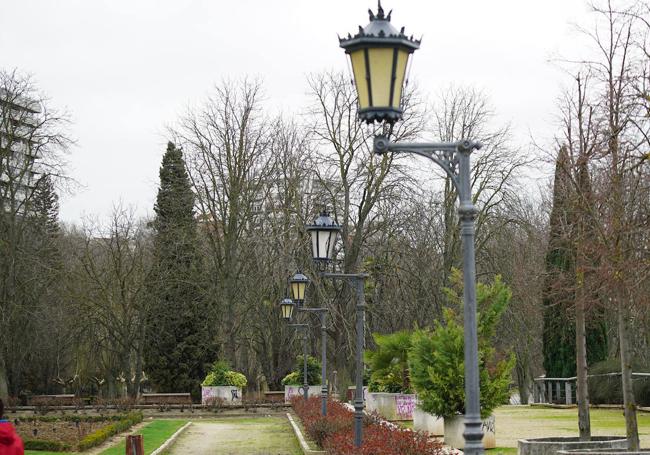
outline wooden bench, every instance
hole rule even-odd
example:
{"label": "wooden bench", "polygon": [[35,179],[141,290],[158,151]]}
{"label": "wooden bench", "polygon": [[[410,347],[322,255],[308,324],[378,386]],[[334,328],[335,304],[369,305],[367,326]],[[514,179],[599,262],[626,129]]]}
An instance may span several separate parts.
{"label": "wooden bench", "polygon": [[141,395],[141,403],[147,405],[173,404],[178,405],[191,405],[192,401],[190,393],[146,393]]}
{"label": "wooden bench", "polygon": [[76,399],[74,394],[60,394],[58,395],[37,395],[30,397],[29,404],[33,406],[42,406],[46,405],[51,406],[68,406],[75,405],[78,400]]}
{"label": "wooden bench", "polygon": [[279,402],[284,403],[284,391],[267,391],[265,392],[264,393],[264,401],[269,402]]}

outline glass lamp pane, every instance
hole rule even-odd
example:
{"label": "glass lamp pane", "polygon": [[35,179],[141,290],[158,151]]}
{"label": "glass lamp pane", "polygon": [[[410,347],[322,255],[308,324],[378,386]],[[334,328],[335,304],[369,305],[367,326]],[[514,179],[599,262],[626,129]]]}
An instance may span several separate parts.
{"label": "glass lamp pane", "polygon": [[409,56],[409,54],[406,50],[400,49],[397,56],[395,75],[396,79],[395,82],[394,93],[392,101],[392,107],[396,108],[400,108],[403,86],[405,81],[407,65]]}
{"label": "glass lamp pane", "polygon": [[319,231],[319,253],[321,259],[330,259],[329,252],[330,248],[329,246],[330,242],[329,242],[331,231]]}
{"label": "glass lamp pane", "polygon": [[352,66],[354,78],[356,86],[359,103],[359,108],[362,109],[370,107],[370,102],[369,98],[368,85],[366,77],[366,68],[364,50],[360,49],[350,53],[350,59]]}
{"label": "glass lamp pane", "polygon": [[317,230],[313,230],[309,233],[311,234],[312,250],[312,257],[315,259],[319,259],[320,257],[318,246],[319,246],[318,239],[318,232]]}
{"label": "glass lamp pane", "polygon": [[294,301],[300,301],[304,300],[305,289],[306,285],[304,282],[293,282],[295,283],[291,283],[291,289],[292,297]]}
{"label": "glass lamp pane", "polygon": [[390,100],[390,92],[392,81],[392,73],[394,48],[371,48],[368,50],[371,82],[372,102],[373,107],[386,107],[391,105]]}
{"label": "glass lamp pane", "polygon": [[328,234],[328,243],[327,256],[329,259],[333,259],[334,255],[334,249],[338,232],[336,231],[330,231]]}

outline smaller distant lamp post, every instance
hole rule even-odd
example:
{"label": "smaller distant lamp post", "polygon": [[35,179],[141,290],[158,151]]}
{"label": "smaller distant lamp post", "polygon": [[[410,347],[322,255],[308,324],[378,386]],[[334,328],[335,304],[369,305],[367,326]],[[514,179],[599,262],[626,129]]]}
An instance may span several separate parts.
{"label": "smaller distant lamp post", "polygon": [[292,300],[298,307],[302,307],[305,297],[305,293],[306,287],[309,282],[309,280],[305,275],[298,271],[289,281],[291,293]]}
{"label": "smaller distant lamp post", "polygon": [[327,211],[323,211],[315,221],[313,225],[306,226],[306,230],[310,233],[311,241],[312,254],[314,261],[321,262],[327,262],[333,260],[334,249],[338,233],[341,231],[341,227],[332,219]]}
{"label": "smaller distant lamp post", "polygon": [[[363,365],[362,358],[364,343],[365,311],[364,282],[368,275],[364,274],[337,273],[321,272],[321,276],[335,280],[339,279],[348,281],[354,287],[357,301],[356,308],[356,333],[357,337],[356,364],[356,373],[355,377],[356,387],[354,404],[355,412],[355,447],[361,447],[364,403],[363,396]],[[306,227],[307,231],[311,234],[312,244],[312,257],[315,262],[322,265],[326,268],[328,264],[334,261],[334,248],[338,234],[342,229],[324,210],[313,224]]]}

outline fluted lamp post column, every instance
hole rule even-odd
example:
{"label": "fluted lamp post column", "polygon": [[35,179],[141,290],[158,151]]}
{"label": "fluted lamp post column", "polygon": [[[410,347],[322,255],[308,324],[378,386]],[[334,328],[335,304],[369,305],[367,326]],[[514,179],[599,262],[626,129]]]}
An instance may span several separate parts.
{"label": "fluted lamp post column", "polygon": [[[408,153],[426,157],[442,168],[450,178],[459,196],[459,213],[463,252],[464,306],[465,414],[465,453],[471,455],[481,455],[484,451],[482,443],[483,432],[480,416],[480,400],[476,305],[476,284],[474,236],[476,212],[471,195],[471,173],[470,156],[473,151],[481,148],[481,143],[465,140],[454,142],[428,143],[394,143],[387,136],[379,135],[374,139],[374,152],[378,154],[393,153]],[[408,61],[413,52],[420,48],[420,41],[405,35],[403,26],[399,31],[390,24],[392,11],[386,15],[379,3],[377,14],[370,12],[370,23],[353,36],[349,34],[346,38],[339,38],[339,44],[350,57],[358,98],[358,118],[368,123],[379,122],[391,124],[401,119],[403,114],[403,89]]]}

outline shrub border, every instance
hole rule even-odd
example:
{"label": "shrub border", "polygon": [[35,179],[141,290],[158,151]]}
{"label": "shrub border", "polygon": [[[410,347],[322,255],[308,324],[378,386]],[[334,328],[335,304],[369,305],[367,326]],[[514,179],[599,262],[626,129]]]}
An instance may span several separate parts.
{"label": "shrub border", "polygon": [[143,421],[143,414],[140,412],[133,412],[135,413],[130,413],[124,418],[116,422],[87,435],[77,444],[77,448],[81,451],[84,451],[90,448],[95,447],[101,444],[111,437],[117,434],[127,430],[134,425]]}

